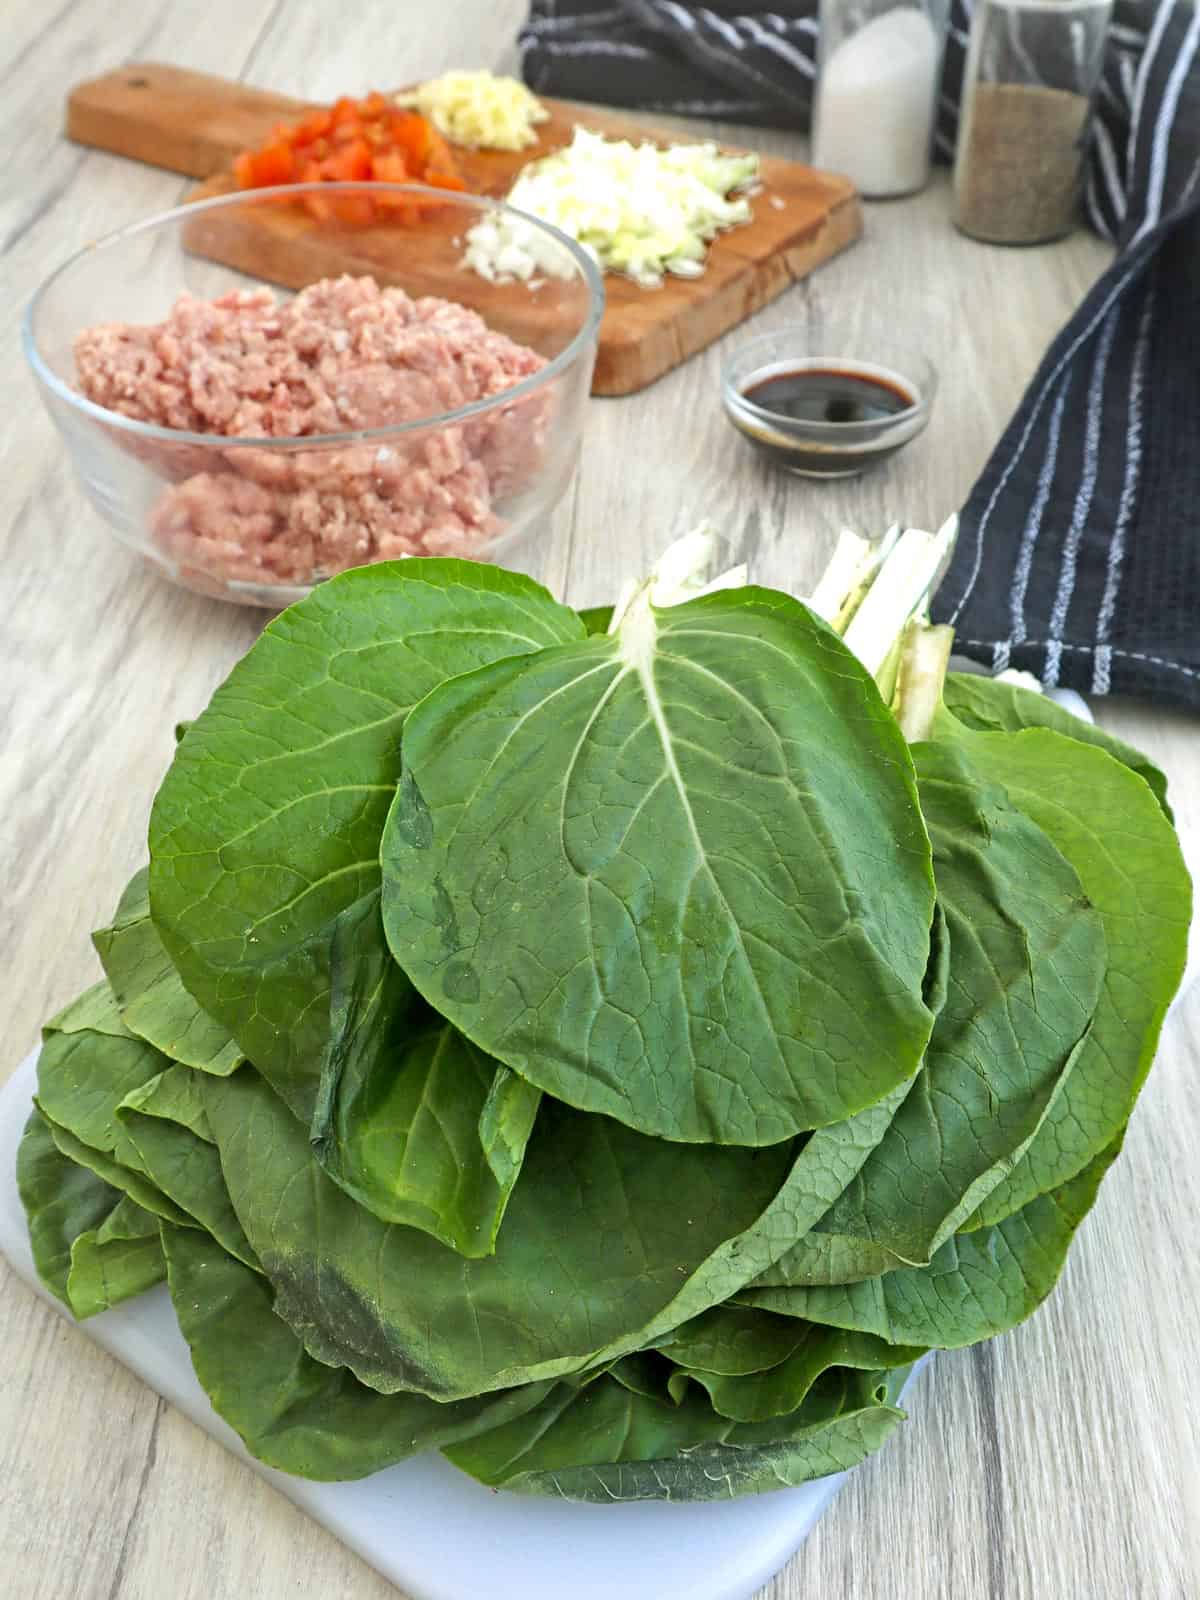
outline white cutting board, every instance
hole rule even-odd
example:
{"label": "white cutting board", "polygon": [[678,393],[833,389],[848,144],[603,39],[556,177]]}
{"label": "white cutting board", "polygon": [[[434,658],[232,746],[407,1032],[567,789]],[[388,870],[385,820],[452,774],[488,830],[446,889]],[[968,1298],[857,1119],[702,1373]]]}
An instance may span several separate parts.
{"label": "white cutting board", "polygon": [[[838,1491],[845,1475],[728,1503],[679,1505],[656,1502],[599,1506],[504,1494],[486,1489],[431,1452],[357,1482],[326,1485],[293,1478],[253,1461],[234,1432],[215,1414],[195,1375],[164,1284],[146,1294],[76,1326],[416,1600],[750,1600],[789,1559]],[[41,1286],[34,1268],[15,1180],[16,1152],[35,1086],[36,1051],[0,1089],[0,1247],[20,1276],[69,1321],[66,1309]]]}

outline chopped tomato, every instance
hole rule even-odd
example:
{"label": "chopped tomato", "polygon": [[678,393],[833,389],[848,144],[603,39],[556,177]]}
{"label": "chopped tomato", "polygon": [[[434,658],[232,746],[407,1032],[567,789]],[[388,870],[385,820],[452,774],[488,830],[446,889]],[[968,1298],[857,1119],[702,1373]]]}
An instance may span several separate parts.
{"label": "chopped tomato", "polygon": [[294,155],[291,148],[281,143],[271,143],[255,153],[244,152],[236,159],[234,170],[240,186],[244,188],[268,187],[293,181],[295,170]]}
{"label": "chopped tomato", "polygon": [[[278,125],[261,149],[239,153],[234,162],[234,176],[241,189],[260,188],[295,182],[336,182],[423,183],[446,190],[466,191],[449,146],[424,117],[414,111],[397,109],[384,95],[374,92],[359,100],[344,96],[327,109],[315,110],[295,125]],[[437,205],[398,195],[305,196],[305,208],[318,220],[338,219],[356,225],[367,225],[379,214],[409,222],[437,210]]]}
{"label": "chopped tomato", "polygon": [[389,151],[375,156],[373,164],[374,169],[372,176],[378,181],[388,183],[406,183],[412,181],[405,159],[402,155],[394,151]]}
{"label": "chopped tomato", "polygon": [[413,170],[422,171],[430,158],[437,137],[431,125],[419,114],[408,111],[392,112],[390,119],[390,134],[395,146],[406,158]]}
{"label": "chopped tomato", "polygon": [[323,176],[335,181],[366,181],[374,177],[374,153],[371,146],[365,139],[360,138],[344,145],[322,163]]}
{"label": "chopped tomato", "polygon": [[332,127],[332,113],[327,110],[320,110],[313,113],[296,126],[294,133],[296,143],[308,143],[326,136]]}

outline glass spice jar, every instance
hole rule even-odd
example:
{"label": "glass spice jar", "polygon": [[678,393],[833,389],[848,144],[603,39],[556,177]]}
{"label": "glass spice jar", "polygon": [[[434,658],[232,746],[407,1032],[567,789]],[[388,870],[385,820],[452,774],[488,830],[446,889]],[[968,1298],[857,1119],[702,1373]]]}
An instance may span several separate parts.
{"label": "glass spice jar", "polygon": [[937,96],[950,0],[820,0],[817,81],[813,122],[813,158],[816,166],[848,176],[864,198],[887,198],[913,193],[923,188],[929,176]]}
{"label": "glass spice jar", "polygon": [[983,241],[1004,244],[1033,244],[1056,239],[1071,231],[1077,221],[1093,99],[1102,71],[1111,0],[976,0],[967,53],[954,175],[954,221],[961,231]]}

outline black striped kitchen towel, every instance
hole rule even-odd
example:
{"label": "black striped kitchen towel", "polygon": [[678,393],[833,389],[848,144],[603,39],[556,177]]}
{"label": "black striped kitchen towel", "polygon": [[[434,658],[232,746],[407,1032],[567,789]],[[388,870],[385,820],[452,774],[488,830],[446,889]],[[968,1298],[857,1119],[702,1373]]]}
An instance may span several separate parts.
{"label": "black striped kitchen towel", "polygon": [[[1090,225],[1119,246],[1116,259],[1052,346],[963,510],[957,554],[939,592],[935,613],[956,626],[958,647],[997,670],[1013,665],[1086,693],[1130,693],[1200,707],[1200,13],[1195,0],[1117,0],[1093,133],[1085,203]],[[545,94],[777,126],[806,126],[810,114],[817,26],[815,0],[777,0],[769,12],[750,0],[716,0],[704,7],[661,0],[536,0],[519,40],[526,82]],[[971,0],[953,0],[937,138],[943,158],[953,151]]]}
{"label": "black striped kitchen towel", "polygon": [[955,624],[958,647],[998,671],[1011,665],[1088,694],[1127,693],[1200,708],[1200,10],[1185,0],[1165,0],[1148,10],[1148,32],[1126,83],[1127,128],[1103,119],[1095,148],[1102,171],[1092,191],[1120,248],[1115,260],[1053,343],[964,508],[957,554],[934,605],[937,617]]}

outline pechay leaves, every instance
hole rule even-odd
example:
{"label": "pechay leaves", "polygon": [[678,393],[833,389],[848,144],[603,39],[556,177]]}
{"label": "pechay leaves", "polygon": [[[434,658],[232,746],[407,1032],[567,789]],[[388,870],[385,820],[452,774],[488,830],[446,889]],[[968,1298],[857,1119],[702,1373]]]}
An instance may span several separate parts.
{"label": "pechay leaves", "polygon": [[1107,958],[1102,919],[1087,900],[1074,870],[1037,825],[1015,808],[1000,787],[983,782],[960,750],[925,744],[914,748],[923,810],[930,830],[940,905],[946,917],[951,976],[922,1070],[882,1141],[818,1226],[772,1269],[764,1281],[781,1284],[845,1283],[907,1264],[925,1264],[1017,1163],[1065,1086],[1091,1025]]}
{"label": "pechay leaves", "polygon": [[135,1153],[138,1167],[191,1223],[207,1231],[224,1250],[255,1271],[258,1263],[234,1212],[224,1180],[219,1157],[202,1105],[200,1085],[195,1072],[177,1064],[126,1096],[116,1111],[128,1148]]}
{"label": "pechay leaves", "polygon": [[904,1417],[895,1405],[903,1374],[895,1382],[848,1383],[842,1374],[780,1426],[777,1418],[764,1424],[741,1424],[718,1415],[703,1397],[690,1397],[680,1406],[634,1391],[608,1376],[578,1391],[559,1385],[539,1407],[512,1423],[447,1449],[448,1459],[485,1483],[519,1492],[609,1503],[643,1499],[682,1501],[723,1500],[803,1483],[850,1467],[877,1448]]}
{"label": "pechay leaves", "polygon": [[614,606],[599,606],[580,610],[578,614],[588,635],[603,635],[607,633],[613,618]]}
{"label": "pechay leaves", "polygon": [[67,1301],[75,1316],[82,1319],[106,1310],[146,1291],[165,1278],[166,1264],[160,1237],[161,1219],[122,1195],[99,1228],[79,1234],[71,1247],[71,1267],[67,1281]]}
{"label": "pechay leaves", "polygon": [[420,560],[345,573],[276,620],[182,737],[152,813],[150,861],[95,939],[107,976],[49,1023],[17,1174],[38,1272],[77,1317],[103,1311],[166,1276],[200,1382],[254,1455],[276,1468],[318,1479],[356,1478],[433,1446],[490,1486],[588,1500],[715,1500],[797,1484],[853,1465],[896,1428],[905,1376],[921,1353],[1003,1333],[1042,1303],[1117,1148],[1183,963],[1190,894],[1159,771],[1136,751],[1022,689],[951,674],[940,707],[915,593],[947,540],[909,531],[894,542],[909,586],[876,595],[892,567],[859,539],[833,611],[889,687],[902,660],[893,716],[853,651],[795,600],[700,572],[711,538],[685,538],[616,606],[575,615],[526,579],[461,562]]}
{"label": "pechay leaves", "polygon": [[[102,1181],[157,1217],[181,1225],[190,1225],[192,1219],[162,1192],[138,1166],[118,1161],[110,1154],[97,1150],[80,1140],[73,1133],[46,1118],[46,1122],[52,1139],[62,1156],[74,1164],[84,1168]],[[124,1153],[129,1161],[137,1163],[136,1153],[129,1147]]]}
{"label": "pechay leaves", "polygon": [[[89,992],[84,1011],[64,1014],[48,1031],[38,1064],[38,1103],[60,1152],[162,1219],[180,1224],[197,1223],[211,1227],[252,1261],[230,1209],[196,1087],[204,1075],[174,1064],[143,1040],[118,1029],[116,998],[105,985]],[[76,1029],[73,1024],[83,1016],[100,1026]]]}
{"label": "pechay leaves", "polygon": [[93,941],[118,1004],[122,1022],[134,1034],[146,1040],[174,1061],[223,1076],[232,1071],[245,1059],[227,1030],[204,1012],[183,985],[149,916],[148,869],[141,869],[130,882],[122,896],[112,924],[93,933]]}
{"label": "pechay leaves", "polygon": [[230,1256],[203,1233],[163,1227],[170,1292],[197,1373],[219,1414],[237,1431],[254,1457],[283,1471],[324,1481],[360,1478],[424,1449],[446,1444],[479,1429],[503,1424],[539,1402],[547,1385],[443,1405],[416,1394],[381,1394],[362,1385],[346,1370],[328,1367],[308,1357],[297,1337],[273,1311],[271,1290],[263,1278]]}
{"label": "pechay leaves", "polygon": [[1062,1269],[1074,1233],[1093,1204],[1102,1178],[1119,1150],[1119,1142],[1103,1152],[1066,1185],[1037,1199],[993,1226],[958,1234],[945,1243],[928,1266],[903,1268],[864,1281],[841,1285],[787,1288],[754,1288],[741,1298],[747,1305],[877,1337],[890,1343],[956,1348],[1004,1333],[1032,1314],[1052,1289]]}
{"label": "pechay leaves", "polygon": [[[752,1423],[793,1415],[805,1404],[818,1382],[833,1369],[845,1368],[872,1374],[909,1367],[925,1354],[925,1347],[893,1345],[873,1335],[798,1324],[802,1336],[789,1356],[768,1370],[742,1375],[719,1374],[681,1366],[668,1378],[668,1396],[680,1405],[694,1388],[703,1390],[716,1414],[737,1422]],[[750,1314],[775,1321],[771,1313],[744,1308]]]}
{"label": "pechay leaves", "polygon": [[126,1030],[120,1022],[116,1000],[106,985],[93,989],[84,997],[89,1025],[77,1028],[74,1024],[81,1013],[65,1013],[47,1027],[38,1065],[38,1104],[50,1120],[96,1151],[128,1163],[131,1157],[115,1112],[125,1096],[153,1079],[170,1064],[165,1056]]}
{"label": "pechay leaves", "polygon": [[[754,1273],[710,1266],[708,1259],[755,1225],[787,1177],[792,1157],[787,1145],[768,1150],[698,1149],[652,1140],[617,1123],[544,1101],[492,1256],[471,1261],[417,1229],[385,1225],[324,1176],[298,1124],[262,1080],[248,1073],[203,1082],[205,1101],[234,1209],[276,1292],[276,1308],[319,1361],[349,1367],[363,1381],[388,1393],[405,1388],[449,1400],[582,1370],[618,1339],[646,1342],[642,1330],[702,1271],[713,1280],[694,1312],[706,1309]],[[644,1220],[653,1205],[659,1211],[652,1228]],[[674,1202],[666,1209],[655,1197],[670,1193]]]}
{"label": "pechay leaves", "polygon": [[1143,778],[1102,749],[1082,744],[1046,727],[1016,733],[971,734],[944,718],[938,736],[955,742],[984,780],[1002,783],[1012,802],[1033,820],[1071,863],[1104,924],[1107,954],[1103,985],[1092,1028],[1064,1090],[1018,1167],[982,1202],[977,1223],[995,1222],[1073,1177],[1120,1136],[1153,1058],[1161,1024],[1185,968],[1192,903],[1191,885],[1174,828]]}
{"label": "pechay leaves", "polygon": [[726,1304],[714,1308],[675,1330],[657,1344],[657,1348],[676,1364],[722,1375],[740,1377],[774,1367],[791,1356],[804,1338],[804,1328],[794,1320],[735,1305]]}
{"label": "pechay leaves", "polygon": [[41,1279],[80,1320],[145,1291],[164,1276],[165,1267],[159,1242],[158,1220],[94,1173],[62,1153],[44,1116],[35,1109],[31,1114],[18,1151],[17,1178],[19,1192],[28,1220],[32,1252]]}
{"label": "pechay leaves", "polygon": [[908,751],[873,682],[835,636],[798,604],[766,590],[725,591],[662,612],[634,603],[617,633],[506,662],[448,681],[416,710],[404,733],[404,772],[383,840],[384,921],[393,955],[428,1001],[483,1049],[553,1096],[666,1140],[773,1145],[799,1130],[835,1123],[876,1102],[916,1070],[933,1021],[922,994],[934,901],[930,856]]}
{"label": "pechay leaves", "polygon": [[380,921],[377,889],[343,913],[336,926],[331,955],[331,1029],[311,1131],[313,1147],[323,1168],[350,1196],[381,1219],[420,1228],[466,1257],[491,1254],[507,1202],[519,1173],[541,1095],[537,1089],[488,1058],[421,1001],[389,956]]}
{"label": "pechay leaves", "polygon": [[329,949],[337,916],[379,883],[379,839],[400,770],[400,732],[410,708],[447,676],[583,636],[583,623],[533,581],[497,569],[456,560],[424,560],[360,568],[335,578],[274,620],[185,734],[157,796],[150,823],[150,899],[155,925],[187,989],[229,1032],[303,1123],[312,1116],[329,1026]]}
{"label": "pechay leaves", "polygon": [[1173,820],[1166,793],[1166,780],[1162,771],[1141,752],[1098,725],[1080,719],[1048,697],[1021,686],[975,674],[951,673],[945,679],[943,694],[944,709],[967,730],[982,732],[1020,732],[1027,728],[1046,728],[1100,749],[1137,774],[1148,784],[1169,822]]}

